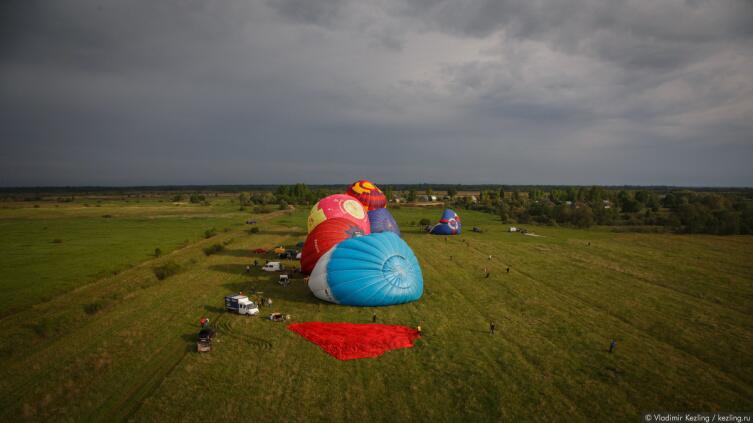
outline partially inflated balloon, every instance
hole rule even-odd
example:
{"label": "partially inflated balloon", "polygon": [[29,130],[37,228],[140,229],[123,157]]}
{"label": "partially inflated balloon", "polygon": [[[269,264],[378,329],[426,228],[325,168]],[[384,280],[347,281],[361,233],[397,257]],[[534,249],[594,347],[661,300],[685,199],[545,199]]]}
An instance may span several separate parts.
{"label": "partially inflated balloon", "polygon": [[367,211],[386,207],[387,201],[386,197],[378,187],[370,181],[365,180],[361,180],[352,184],[347,190],[347,194],[356,198],[363,204]]}
{"label": "partially inflated balloon", "polygon": [[380,208],[378,209],[369,211],[368,213],[371,230],[372,233],[393,232],[400,236],[401,233],[397,223],[389,211],[385,208]]}
{"label": "partially inflated balloon", "polygon": [[356,224],[366,234],[370,234],[370,227],[367,214],[365,209],[361,203],[353,197],[345,194],[335,194],[322,199],[313,206],[308,218],[308,232],[310,233],[314,228],[325,220],[340,217],[344,218]]}
{"label": "partially inflated balloon", "polygon": [[312,271],[320,257],[340,242],[353,237],[365,235],[362,229],[352,222],[344,218],[333,218],[327,220],[316,226],[312,232],[308,235],[302,251],[301,260],[301,269],[303,273],[308,274]]}
{"label": "partially inflated balloon", "polygon": [[455,212],[450,209],[446,209],[443,213],[439,223],[432,227],[430,233],[438,235],[457,235],[461,233],[461,221],[459,216]]}
{"label": "partially inflated balloon", "polygon": [[312,271],[309,281],[309,287],[316,297],[326,301],[347,305],[360,306],[380,306],[400,304],[417,300],[421,297],[423,290],[423,281],[422,274],[418,261],[410,248],[402,239],[392,232],[384,232],[361,237],[352,238],[341,242],[321,257]]}

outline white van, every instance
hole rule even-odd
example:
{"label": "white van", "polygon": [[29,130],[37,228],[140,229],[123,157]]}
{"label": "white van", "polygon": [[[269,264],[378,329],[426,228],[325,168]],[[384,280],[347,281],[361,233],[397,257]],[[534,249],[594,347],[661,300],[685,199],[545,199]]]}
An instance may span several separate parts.
{"label": "white van", "polygon": [[270,272],[281,271],[283,267],[282,266],[280,262],[269,262],[263,266],[262,270]]}

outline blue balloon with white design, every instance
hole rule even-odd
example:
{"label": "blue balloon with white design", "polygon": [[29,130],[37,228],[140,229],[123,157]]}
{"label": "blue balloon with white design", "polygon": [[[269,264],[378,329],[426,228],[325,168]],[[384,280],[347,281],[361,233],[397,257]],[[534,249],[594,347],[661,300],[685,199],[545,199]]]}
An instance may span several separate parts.
{"label": "blue balloon with white design", "polygon": [[461,219],[452,209],[445,209],[439,222],[430,229],[430,234],[441,235],[459,235],[461,232]]}
{"label": "blue balloon with white design", "polygon": [[423,295],[423,277],[418,261],[410,247],[398,236],[391,231],[344,240],[321,257],[311,273],[308,286],[315,296],[323,300],[339,304],[355,306],[385,306],[405,303],[417,300]]}
{"label": "blue balloon with white design", "polygon": [[401,233],[397,223],[389,211],[385,208],[378,208],[368,212],[371,233],[393,232],[400,237]]}

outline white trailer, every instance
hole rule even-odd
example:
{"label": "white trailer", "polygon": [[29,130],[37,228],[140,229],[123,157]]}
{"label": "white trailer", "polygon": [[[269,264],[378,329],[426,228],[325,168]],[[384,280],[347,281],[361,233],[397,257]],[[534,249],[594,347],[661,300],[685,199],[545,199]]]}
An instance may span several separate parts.
{"label": "white trailer", "polygon": [[254,316],[259,314],[259,309],[257,304],[252,301],[245,295],[237,294],[239,295],[227,296],[225,298],[225,306],[226,310],[234,312],[243,315]]}

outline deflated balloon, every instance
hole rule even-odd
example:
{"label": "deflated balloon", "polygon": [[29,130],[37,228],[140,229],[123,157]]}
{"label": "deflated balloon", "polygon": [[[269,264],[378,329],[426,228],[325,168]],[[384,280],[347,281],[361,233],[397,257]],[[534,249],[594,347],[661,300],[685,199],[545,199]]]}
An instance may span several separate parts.
{"label": "deflated balloon", "polygon": [[454,211],[450,209],[445,209],[439,222],[430,231],[430,233],[438,235],[457,235],[461,233],[461,222],[460,218]]}
{"label": "deflated balloon", "polygon": [[371,231],[371,233],[393,232],[400,237],[401,233],[397,223],[389,211],[385,208],[379,208],[368,212]]}
{"label": "deflated balloon", "polygon": [[312,271],[309,281],[309,287],[316,297],[334,303],[357,306],[380,306],[400,304],[417,300],[423,295],[423,281],[422,274],[418,261],[409,246],[398,236],[391,232],[383,232],[344,240],[322,256]]}
{"label": "deflated balloon", "polygon": [[322,199],[313,206],[308,218],[308,232],[310,233],[314,228],[325,220],[340,217],[344,218],[352,222],[361,229],[364,234],[370,234],[370,227],[367,213],[363,205],[356,199],[350,195],[342,194],[335,194]]}
{"label": "deflated balloon", "polygon": [[349,238],[365,235],[362,229],[348,219],[342,218],[333,218],[327,220],[316,226],[306,239],[301,256],[301,269],[304,274],[310,274],[320,257],[340,242]]}
{"label": "deflated balloon", "polygon": [[373,183],[367,180],[361,180],[351,184],[346,193],[356,198],[363,204],[367,211],[373,210],[386,207],[387,199],[381,190]]}

